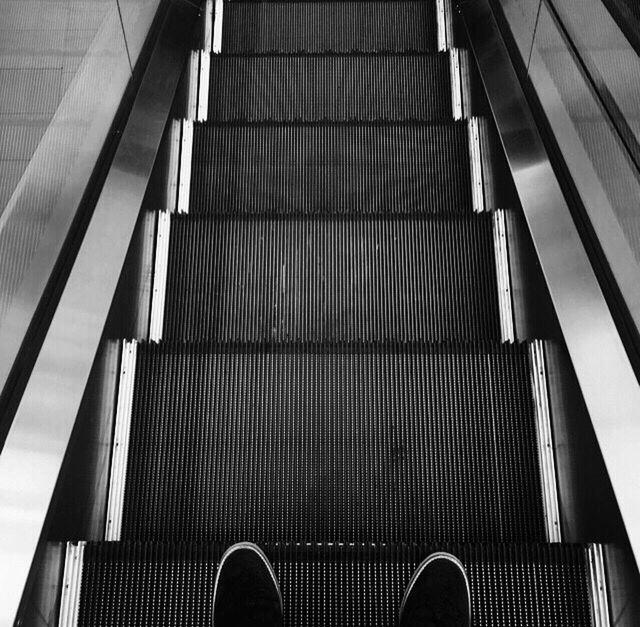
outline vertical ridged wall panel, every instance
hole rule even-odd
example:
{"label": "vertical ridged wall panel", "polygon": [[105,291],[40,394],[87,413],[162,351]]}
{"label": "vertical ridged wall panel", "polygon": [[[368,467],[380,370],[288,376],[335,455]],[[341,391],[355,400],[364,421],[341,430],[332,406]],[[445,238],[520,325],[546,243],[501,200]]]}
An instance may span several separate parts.
{"label": "vertical ridged wall panel", "polygon": [[211,60],[208,120],[221,122],[232,121],[342,121],[357,120],[361,121],[452,120],[450,66],[448,53],[428,55],[344,55],[296,56],[212,56]]}
{"label": "vertical ridged wall panel", "polygon": [[[264,547],[273,564],[283,593],[286,627],[326,627],[364,625],[372,627],[391,627],[395,625],[403,593],[414,569],[424,557],[436,550],[449,550],[463,561],[470,577],[474,627],[513,627],[517,625],[543,625],[551,627],[588,627],[591,622],[584,546],[577,545],[470,545],[389,545],[321,546],[269,545]],[[210,624],[214,581],[217,564],[225,547],[218,545],[177,544],[161,545],[120,543],[102,544],[88,543],[85,549],[85,562],[79,622],[80,627],[151,625],[173,627],[199,627]]]}
{"label": "vertical ridged wall panel", "polygon": [[351,52],[412,51],[419,52],[436,51],[438,47],[435,2],[413,1],[383,2],[361,2],[357,1],[307,2],[225,2],[221,51],[225,53],[315,52]]}
{"label": "vertical ridged wall panel", "polygon": [[462,122],[443,125],[430,124],[298,125],[264,124],[223,125],[195,124],[189,213],[224,213],[234,215],[262,213],[313,213],[320,212],[343,213],[472,212],[472,203],[467,124]]}
{"label": "vertical ridged wall panel", "polygon": [[139,345],[122,534],[120,538],[132,540],[385,541],[543,541],[545,534],[527,346],[519,345],[444,346],[440,345],[300,345],[296,346],[185,344]]}
{"label": "vertical ridged wall panel", "polygon": [[232,341],[369,341],[496,340],[501,340],[491,215],[470,216],[433,216],[429,218],[361,218],[231,219],[202,216],[173,216],[172,222],[163,338],[168,339]]}

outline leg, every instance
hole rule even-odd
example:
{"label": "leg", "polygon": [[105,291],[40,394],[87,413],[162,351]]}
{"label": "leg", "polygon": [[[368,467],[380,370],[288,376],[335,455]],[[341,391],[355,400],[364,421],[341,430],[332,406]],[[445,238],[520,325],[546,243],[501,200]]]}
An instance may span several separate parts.
{"label": "leg", "polygon": [[221,559],[216,576],[213,601],[213,627],[281,627],[283,619],[282,599],[275,573],[268,559],[259,547],[251,543],[243,542],[234,545],[227,550]]}
{"label": "leg", "polygon": [[430,555],[417,568],[406,589],[400,610],[400,627],[471,627],[471,604],[469,583],[463,566],[459,560],[449,553],[440,552]]}

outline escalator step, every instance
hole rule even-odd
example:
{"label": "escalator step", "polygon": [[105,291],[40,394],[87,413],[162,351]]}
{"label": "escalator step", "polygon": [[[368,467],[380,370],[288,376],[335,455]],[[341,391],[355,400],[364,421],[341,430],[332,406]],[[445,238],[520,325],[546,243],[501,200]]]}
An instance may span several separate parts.
{"label": "escalator step", "polygon": [[213,55],[211,59],[208,121],[310,121],[389,120],[393,121],[416,120],[453,120],[449,53],[425,55],[371,55],[235,56]]}
{"label": "escalator step", "polygon": [[274,214],[332,212],[353,213],[470,212],[473,207],[467,123],[445,124],[399,124],[389,125],[367,124],[319,124],[307,125],[253,124],[233,125],[195,124],[189,212],[194,213],[227,213],[235,215],[269,212]]}
{"label": "escalator step", "polygon": [[153,344],[140,344],[138,351],[121,539],[134,540],[364,541],[543,541],[545,537],[543,508],[527,345],[329,345]]}
{"label": "escalator step", "polygon": [[163,338],[168,339],[234,341],[374,341],[501,340],[491,213],[463,216],[432,216],[428,218],[272,218],[236,220],[206,216],[172,216]]}
{"label": "escalator step", "polygon": [[[286,626],[317,627],[366,625],[376,627],[395,625],[403,593],[413,571],[420,561],[436,550],[447,550],[457,555],[464,563],[470,579],[473,625],[479,627],[512,627],[516,625],[591,626],[589,589],[584,545],[334,545],[330,546],[268,545],[263,547],[273,563],[283,595]],[[225,547],[215,544],[161,544],[115,543],[87,543],[84,554],[84,566],[78,626],[94,627],[105,625],[134,626],[140,625],[198,627],[210,624],[214,582],[217,564]]]}
{"label": "escalator step", "polygon": [[333,51],[338,52],[401,52],[405,51],[426,52],[438,50],[435,2],[413,1],[381,2],[377,1],[286,2],[225,2],[221,50],[226,53],[315,52]]}

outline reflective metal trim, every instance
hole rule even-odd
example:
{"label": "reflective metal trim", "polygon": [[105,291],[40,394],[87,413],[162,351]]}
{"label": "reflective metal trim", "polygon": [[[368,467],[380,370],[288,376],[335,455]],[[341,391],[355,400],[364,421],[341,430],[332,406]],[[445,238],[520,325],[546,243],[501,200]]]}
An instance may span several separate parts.
{"label": "reflective metal trim", "polygon": [[451,90],[452,104],[452,112],[454,120],[459,120],[463,119],[463,99],[461,74],[460,51],[456,48],[450,48],[450,62]]}
{"label": "reflective metal trim", "polygon": [[62,590],[58,626],[61,627],[75,627],[78,622],[78,614],[80,602],[84,552],[86,542],[81,541],[77,543],[68,542],[66,546],[66,551]]}
{"label": "reflective metal trim", "polygon": [[177,208],[179,213],[188,213],[189,206],[192,158],[193,138],[193,120],[182,120],[182,132],[180,162],[180,167]]}
{"label": "reflective metal trim", "polygon": [[458,53],[460,73],[460,77],[462,100],[462,118],[466,119],[470,118],[473,112],[472,107],[470,68],[469,50],[457,48]]}
{"label": "reflective metal trim", "polygon": [[604,566],[603,548],[601,544],[590,544],[587,550],[587,554],[589,574],[592,612],[592,618],[594,627],[610,627],[610,615],[609,611],[607,593],[606,572]]}
{"label": "reflective metal trim", "polygon": [[496,268],[499,306],[501,330],[502,342],[515,342],[514,321],[510,275],[506,231],[506,224],[503,210],[496,210],[493,214],[493,228],[494,250]]}
{"label": "reflective metal trim", "polygon": [[535,408],[538,444],[545,517],[547,529],[547,542],[558,543],[562,542],[561,535],[555,457],[554,453],[549,404],[549,400],[543,342],[539,340],[535,340],[529,344],[529,353],[532,381],[532,386]]}
{"label": "reflective metal trim", "polygon": [[197,120],[200,121],[206,121],[208,114],[209,93],[210,71],[210,52],[206,51],[200,51],[200,65],[198,91]]}
{"label": "reflective metal trim", "polygon": [[489,121],[486,117],[479,117],[477,121],[480,147],[481,167],[483,186],[483,201],[484,207],[488,210],[494,209],[498,207],[496,199],[497,186],[500,182],[496,180],[494,173],[493,161],[491,155],[491,132]]}
{"label": "reflective metal trim", "polygon": [[217,54],[222,52],[222,37],[223,15],[223,8],[224,4],[223,0],[215,0],[215,16],[213,32],[212,52]]}
{"label": "reflective metal trim", "polygon": [[488,95],[517,190],[567,347],[620,510],[636,561],[640,563],[640,491],[637,484],[640,468],[640,387],[560,186],[539,133],[488,1],[476,0],[460,4],[466,26]]}
{"label": "reflective metal trim", "polygon": [[170,212],[159,212],[157,219],[157,230],[153,279],[153,287],[151,309],[149,336],[149,341],[159,342],[162,338],[165,303],[167,273],[170,235]]}
{"label": "reflective metal trim", "polygon": [[131,419],[135,380],[137,349],[137,342],[124,340],[122,344],[122,352],[115,423],[115,427],[111,465],[105,535],[105,541],[118,541],[120,536],[128,454]]}
{"label": "reflective metal trim", "polygon": [[211,52],[212,48],[213,36],[214,8],[214,0],[206,0],[204,10],[203,23],[204,21],[203,44],[204,51]]}
{"label": "reflective metal trim", "polygon": [[178,182],[180,162],[181,132],[181,121],[177,120],[173,120],[170,124],[170,128],[167,139],[168,145],[168,163],[166,196],[168,200],[166,209],[173,212],[177,209]]}
{"label": "reflective metal trim", "polygon": [[482,163],[480,143],[479,124],[479,119],[476,117],[471,117],[468,123],[468,131],[469,151],[471,164],[472,186],[473,210],[476,212],[485,212],[484,192],[484,188],[482,172]]}
{"label": "reflective metal trim", "polygon": [[449,50],[453,45],[452,12],[451,0],[436,0],[437,10],[437,26],[438,48],[441,52]]}
{"label": "reflective metal trim", "polygon": [[185,114],[186,118],[192,120],[196,119],[197,111],[198,96],[200,55],[199,51],[192,51],[190,55],[188,67],[187,88],[186,109]]}
{"label": "reflective metal trim", "polygon": [[437,30],[438,50],[442,52],[448,49],[447,45],[446,28],[445,19],[444,0],[436,0],[437,20]]}

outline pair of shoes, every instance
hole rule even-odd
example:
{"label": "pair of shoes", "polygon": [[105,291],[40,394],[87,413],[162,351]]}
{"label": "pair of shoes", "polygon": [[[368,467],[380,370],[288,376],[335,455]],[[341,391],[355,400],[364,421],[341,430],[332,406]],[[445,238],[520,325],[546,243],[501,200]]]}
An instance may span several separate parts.
{"label": "pair of shoes", "polygon": [[[213,606],[213,627],[281,627],[283,623],[283,607],[281,594],[275,573],[268,559],[259,547],[252,543],[244,542],[230,547],[222,557],[215,580]],[[471,623],[471,608],[469,583],[463,565],[453,555],[441,552],[430,555],[418,567],[407,586],[400,610],[400,627],[469,627]]]}

